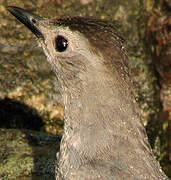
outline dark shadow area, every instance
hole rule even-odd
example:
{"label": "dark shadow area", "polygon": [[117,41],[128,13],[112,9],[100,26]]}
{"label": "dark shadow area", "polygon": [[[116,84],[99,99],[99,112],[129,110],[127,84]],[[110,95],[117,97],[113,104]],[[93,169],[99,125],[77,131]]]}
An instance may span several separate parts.
{"label": "dark shadow area", "polygon": [[43,125],[43,122],[36,110],[18,101],[7,98],[0,100],[0,127],[3,128],[8,128],[23,129],[38,130],[38,132]]}
{"label": "dark shadow area", "polygon": [[[168,129],[164,131],[163,128],[162,124],[167,121],[168,121],[169,115],[167,111],[160,111],[160,112],[157,119],[155,116],[156,115],[151,115],[151,118],[146,127],[146,130],[150,144],[153,149],[153,151],[155,154],[155,155],[160,162],[161,166],[162,166],[164,171],[167,175],[170,179],[171,177],[171,173],[170,173],[171,168],[170,167],[171,163],[169,159],[169,148],[168,144],[169,138],[169,127],[166,128]],[[163,156],[161,160],[160,158],[160,154],[161,152]],[[160,147],[160,152],[159,150]],[[163,153],[164,152],[166,153]]]}
{"label": "dark shadow area", "polygon": [[[3,99],[0,99],[0,128],[11,129],[20,129],[23,134],[25,135],[24,137],[28,143],[32,150],[29,155],[30,156],[32,156],[34,160],[34,165],[31,176],[27,177],[21,177],[21,179],[25,179],[40,180],[44,179],[55,180],[55,170],[56,152],[59,151],[59,147],[61,139],[61,135],[57,135],[49,134],[44,132],[40,132],[41,127],[44,125],[42,120],[35,108],[34,109],[18,101],[7,98]],[[20,155],[24,156],[28,156],[28,155],[22,154]]]}
{"label": "dark shadow area", "polygon": [[45,179],[51,180],[55,180],[55,169],[56,157],[56,153],[59,152],[61,137],[60,135],[56,135],[44,133],[38,134],[32,134],[26,133],[26,136],[29,142],[29,145],[32,147],[34,155],[34,167],[32,173],[32,180],[47,180]]}

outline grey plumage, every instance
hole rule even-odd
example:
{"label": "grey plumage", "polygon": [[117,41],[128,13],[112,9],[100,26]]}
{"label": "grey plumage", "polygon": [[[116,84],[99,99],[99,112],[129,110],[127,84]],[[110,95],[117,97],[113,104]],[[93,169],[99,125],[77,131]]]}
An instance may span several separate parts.
{"label": "grey plumage", "polygon": [[57,76],[57,83],[63,97],[63,101],[65,118],[64,134],[62,138],[56,171],[56,180],[75,180],[106,180],[110,179],[119,180],[125,179],[136,180],[152,179],[156,180],[167,179],[155,158],[150,147],[145,130],[141,122],[140,115],[133,93],[129,75],[129,69],[127,65],[128,60],[123,40],[118,34],[115,28],[103,21],[91,18],[75,17],[60,18],[48,20],[32,15],[25,11],[19,8],[10,6],[7,9],[31,30],[36,36],[46,55],[48,60]]}

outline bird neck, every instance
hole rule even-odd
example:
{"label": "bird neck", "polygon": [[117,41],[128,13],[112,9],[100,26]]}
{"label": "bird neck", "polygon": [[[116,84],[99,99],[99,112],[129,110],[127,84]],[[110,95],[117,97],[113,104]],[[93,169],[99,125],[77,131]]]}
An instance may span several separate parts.
{"label": "bird neck", "polygon": [[[113,137],[119,140],[120,139],[129,137],[134,136],[140,136],[139,127],[143,131],[142,125],[136,111],[137,106],[133,103],[134,98],[130,91],[128,83],[117,74],[112,75],[109,73],[105,73],[105,70],[101,71],[95,71],[95,70],[88,73],[88,77],[84,75],[85,78],[83,82],[73,90],[73,88],[68,88],[64,94],[64,113],[65,117],[64,134],[63,139],[61,145],[63,144],[72,151],[76,151],[80,153],[87,154],[87,159],[91,159],[97,155],[96,153],[100,151],[101,148],[103,151],[110,146],[115,146],[117,149],[117,144]],[[109,154],[107,155],[114,153],[114,148],[110,148]],[[100,158],[104,157],[99,154]],[[79,155],[80,157],[83,155]],[[61,151],[62,154],[62,148]]]}
{"label": "bird neck", "polygon": [[[58,158],[57,173],[58,177],[66,178],[71,176],[71,174],[78,173],[77,170],[81,170],[81,168],[98,170],[98,166],[106,167],[108,170],[113,169],[113,171],[119,169],[128,176],[132,176],[133,173],[136,176],[144,175],[155,174],[155,169],[159,169],[159,166],[152,154],[145,131],[138,114],[138,108],[136,105],[132,91],[128,88],[130,87],[129,82],[123,79],[117,73],[112,76],[104,71],[90,71],[83,82],[73,90],[73,87],[66,90],[64,94],[65,118],[64,133],[62,139]],[[127,174],[127,172],[131,172],[131,174]]]}
{"label": "bird neck", "polygon": [[122,80],[116,78],[118,77],[111,77],[110,74],[106,74],[99,72],[93,71],[95,72],[88,73],[88,75],[85,79],[84,82],[80,83],[80,86],[68,88],[66,94],[64,93],[65,118],[66,120],[65,125],[68,125],[74,129],[76,128],[78,129],[82,127],[97,127],[96,124],[111,121],[111,122],[115,121],[119,123],[124,120],[119,116],[125,114],[128,118],[128,115],[132,116],[134,109],[134,105],[132,105],[132,96],[129,89],[127,84]]}

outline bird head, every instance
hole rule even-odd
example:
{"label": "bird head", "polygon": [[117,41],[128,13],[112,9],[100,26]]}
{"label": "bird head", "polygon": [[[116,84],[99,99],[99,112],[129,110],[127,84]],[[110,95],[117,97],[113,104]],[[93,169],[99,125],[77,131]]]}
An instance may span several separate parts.
{"label": "bird head", "polygon": [[47,59],[53,68],[56,74],[58,79],[62,86],[70,86],[74,83],[82,81],[84,78],[85,82],[88,74],[93,77],[93,73],[98,72],[105,71],[103,70],[109,68],[111,70],[104,70],[109,72],[113,71],[118,72],[123,74],[127,73],[127,59],[125,50],[123,44],[124,40],[118,34],[116,30],[112,25],[107,23],[103,21],[88,17],[70,17],[60,18],[46,19],[32,14],[20,8],[12,6],[8,6],[7,8],[9,12],[13,14],[17,19],[30,29],[36,36],[47,57]]}

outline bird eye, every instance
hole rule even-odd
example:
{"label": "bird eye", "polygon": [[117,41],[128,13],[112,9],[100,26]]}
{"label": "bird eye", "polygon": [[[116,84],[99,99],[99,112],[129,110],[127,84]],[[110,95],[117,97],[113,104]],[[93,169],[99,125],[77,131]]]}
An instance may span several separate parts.
{"label": "bird eye", "polygon": [[60,52],[62,52],[66,50],[68,46],[68,41],[62,36],[57,36],[55,39],[55,49]]}
{"label": "bird eye", "polygon": [[31,22],[34,24],[36,24],[36,19],[32,18],[31,17]]}

